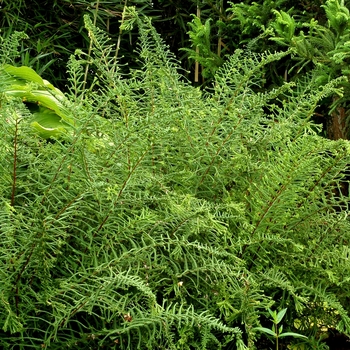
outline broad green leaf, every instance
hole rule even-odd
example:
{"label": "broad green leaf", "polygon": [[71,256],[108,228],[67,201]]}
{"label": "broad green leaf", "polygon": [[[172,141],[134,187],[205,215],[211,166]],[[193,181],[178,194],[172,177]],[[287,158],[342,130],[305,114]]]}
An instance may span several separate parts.
{"label": "broad green leaf", "polygon": [[18,89],[22,89],[27,86],[27,83],[25,81],[18,79],[15,78],[7,74],[0,74],[1,78],[2,85],[0,86],[2,87],[1,92],[7,93],[7,91],[14,89],[15,85]]}
{"label": "broad green leaf", "polygon": [[46,128],[41,125],[37,122],[33,122],[31,125],[39,135],[43,138],[47,139],[51,137],[56,138],[54,137],[59,137],[65,134],[67,132],[66,131],[63,127],[51,128]]}
{"label": "broad green leaf", "polygon": [[32,68],[24,66],[18,67],[17,67],[10,65],[5,65],[3,68],[6,72],[18,78],[26,80],[30,82],[33,82],[43,86],[45,85],[43,80]]}
{"label": "broad green leaf", "polygon": [[31,91],[26,88],[20,88],[20,86],[14,86],[12,90],[7,90],[6,94],[14,97],[18,97],[25,101],[37,103],[41,105],[54,111],[58,115],[66,122],[73,125],[75,121],[71,118],[69,118],[69,113],[67,109],[62,104],[58,99],[49,92],[44,90],[33,90]]}
{"label": "broad green leaf", "polygon": [[36,132],[43,138],[55,137],[59,136],[68,135],[72,127],[66,123],[56,114],[52,111],[43,107],[40,107],[38,112],[33,113],[33,117],[31,125]]}
{"label": "broad green leaf", "polygon": [[[69,117],[69,111],[63,104],[64,94],[47,81],[42,79],[34,70],[28,67],[16,67],[9,65],[7,65],[2,68],[8,74],[3,74],[1,78],[6,82],[4,85],[3,91],[6,95],[20,98],[24,101],[32,102],[40,104],[42,106],[52,110],[68,124],[74,125],[74,120]],[[36,84],[34,87],[32,83]]]}
{"label": "broad green leaf", "polygon": [[[24,101],[33,102],[39,104],[44,107],[48,108],[52,110],[66,122],[70,124],[74,125],[74,120],[69,117],[69,111],[62,103],[64,96],[62,92],[56,89],[49,83],[43,80],[41,81],[42,85],[42,89],[38,88],[33,88],[30,83],[27,83],[23,80],[15,78],[6,75],[1,77],[5,83],[2,92],[9,96],[21,98],[23,102]],[[48,87],[52,90],[47,89],[48,84],[52,86]],[[37,79],[36,84],[40,81]]]}
{"label": "broad green leaf", "polygon": [[[5,65],[3,68],[5,72],[6,72],[17,78],[15,81],[19,82],[22,81],[25,85],[27,81],[29,83],[33,82],[40,85],[45,88],[46,88],[56,92],[54,93],[61,95],[63,98],[64,94],[61,91],[53,86],[50,82],[46,80],[41,78],[32,68],[25,66],[17,67],[10,65]],[[24,79],[25,82],[23,82]]]}

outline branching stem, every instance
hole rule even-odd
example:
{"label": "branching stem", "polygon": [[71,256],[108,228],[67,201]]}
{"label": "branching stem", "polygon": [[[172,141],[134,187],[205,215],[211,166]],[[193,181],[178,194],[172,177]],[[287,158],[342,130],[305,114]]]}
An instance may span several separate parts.
{"label": "branching stem", "polygon": [[15,126],[14,145],[14,151],[13,170],[13,179],[12,183],[11,202],[11,206],[14,206],[15,200],[16,183],[17,177],[17,161],[18,141],[18,128],[19,120],[17,117],[15,120]]}

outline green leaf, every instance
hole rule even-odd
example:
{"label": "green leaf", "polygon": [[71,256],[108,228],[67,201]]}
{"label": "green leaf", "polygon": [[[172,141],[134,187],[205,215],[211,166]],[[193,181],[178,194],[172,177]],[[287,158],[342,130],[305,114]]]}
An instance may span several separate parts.
{"label": "green leaf", "polygon": [[73,119],[69,117],[69,110],[64,106],[63,102],[65,98],[64,94],[50,83],[39,76],[34,70],[29,67],[16,67],[9,65],[5,65],[2,70],[7,73],[2,75],[1,79],[6,82],[3,86],[3,91],[6,95],[20,98],[24,101],[32,102],[40,104],[42,106],[52,110],[67,123],[73,125],[75,123]]}
{"label": "green leaf", "polygon": [[41,105],[54,111],[58,115],[65,121],[70,124],[74,125],[74,120],[71,118],[69,118],[69,113],[68,111],[59,100],[48,91],[42,90],[30,90],[29,86],[14,85],[5,91],[6,95],[20,98],[24,101],[32,102],[37,103]]}
{"label": "green leaf", "polygon": [[307,338],[305,339],[309,338],[305,336],[297,333],[291,332],[285,332],[287,333],[283,333],[279,335],[280,339],[282,337],[293,336],[291,337],[302,338]]}
{"label": "green leaf", "polygon": [[20,67],[16,67],[11,65],[5,65],[3,68],[6,72],[18,78],[22,79],[42,85],[44,85],[44,81],[32,68],[24,66]]}
{"label": "green leaf", "polygon": [[287,310],[287,308],[284,309],[278,312],[277,317],[277,323],[280,323],[284,316]]}
{"label": "green leaf", "polygon": [[72,129],[71,126],[66,123],[64,123],[62,119],[56,114],[52,111],[44,107],[40,107],[38,112],[33,113],[34,117],[31,124],[32,128],[43,138],[57,137],[59,136],[68,135],[69,129]]}
{"label": "green leaf", "polygon": [[259,331],[260,331],[267,334],[272,336],[275,337],[276,337],[276,333],[269,329],[264,327],[257,327],[253,329]]}
{"label": "green leaf", "polygon": [[277,315],[276,311],[272,311],[271,309],[268,309],[268,311],[270,315],[273,320],[276,320],[277,316]]}

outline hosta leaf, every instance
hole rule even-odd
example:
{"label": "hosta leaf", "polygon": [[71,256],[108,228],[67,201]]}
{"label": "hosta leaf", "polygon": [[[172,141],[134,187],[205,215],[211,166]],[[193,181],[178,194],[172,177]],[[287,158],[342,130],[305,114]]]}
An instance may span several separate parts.
{"label": "hosta leaf", "polygon": [[33,113],[34,118],[31,125],[34,129],[41,137],[45,138],[61,136],[69,134],[69,130],[73,129],[69,124],[65,123],[60,117],[52,111],[43,107],[40,107],[38,112]]}
{"label": "hosta leaf", "polygon": [[27,81],[36,83],[40,85],[45,85],[43,80],[32,68],[24,66],[18,67],[17,67],[10,65],[5,65],[3,68],[5,72],[6,72],[16,77]]}

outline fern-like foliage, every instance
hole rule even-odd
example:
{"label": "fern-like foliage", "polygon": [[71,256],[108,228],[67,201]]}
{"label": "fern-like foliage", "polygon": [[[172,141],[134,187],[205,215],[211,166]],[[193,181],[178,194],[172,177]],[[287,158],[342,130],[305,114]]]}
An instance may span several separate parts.
{"label": "fern-like foliage", "polygon": [[28,37],[25,33],[21,32],[14,32],[11,36],[11,40],[1,37],[0,38],[0,42],[2,49],[2,53],[0,56],[0,63],[1,65],[13,63],[15,58],[19,57],[18,46],[19,46],[21,41],[28,38]]}
{"label": "fern-like foliage", "polygon": [[30,128],[28,108],[20,100],[1,93],[0,163],[1,189],[0,234],[1,268],[0,303],[4,311],[0,316],[0,343],[3,348],[20,347],[60,349],[66,348],[171,349],[254,348],[260,315],[275,302],[279,306],[288,306],[290,317],[322,320],[331,313],[332,325],[350,334],[347,302],[349,285],[347,198],[341,187],[345,180],[349,146],[347,141],[332,142],[317,136],[310,118],[319,99],[336,92],[337,82],[331,82],[321,88],[314,88],[312,77],[300,83],[298,89],[289,84],[266,93],[257,92],[264,82],[262,67],[283,57],[285,53],[258,55],[237,51],[217,73],[213,88],[204,92],[188,84],[179,72],[179,66],[150,23],[130,8],[128,25],[137,25],[139,29],[139,57],[144,63],[142,70],[131,70],[127,77],[119,72],[118,61],[106,35],[85,18],[91,43],[91,55],[78,51],[68,64],[70,79],[69,93],[62,102],[76,122],[74,131],[69,139],[43,139]]}

